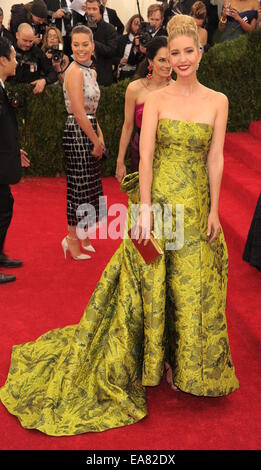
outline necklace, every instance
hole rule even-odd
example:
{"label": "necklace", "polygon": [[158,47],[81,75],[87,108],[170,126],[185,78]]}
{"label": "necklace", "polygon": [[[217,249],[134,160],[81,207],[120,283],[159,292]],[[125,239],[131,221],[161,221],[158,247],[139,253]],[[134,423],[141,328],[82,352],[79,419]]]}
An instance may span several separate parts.
{"label": "necklace", "polygon": [[170,84],[170,80],[166,79],[166,82],[158,86],[154,86],[153,88],[153,83],[152,81],[147,79],[146,77],[145,80],[144,85],[146,89],[149,89],[154,90],[163,88],[169,85]]}

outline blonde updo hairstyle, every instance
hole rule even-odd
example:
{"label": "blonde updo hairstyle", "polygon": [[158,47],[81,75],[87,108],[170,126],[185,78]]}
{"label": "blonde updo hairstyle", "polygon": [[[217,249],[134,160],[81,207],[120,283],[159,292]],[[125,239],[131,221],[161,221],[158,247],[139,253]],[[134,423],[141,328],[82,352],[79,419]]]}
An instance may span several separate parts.
{"label": "blonde updo hairstyle", "polygon": [[170,19],[167,25],[168,39],[168,44],[177,37],[181,36],[185,36],[192,37],[198,49],[200,49],[200,43],[198,33],[197,25],[193,17],[189,16],[190,15],[177,14]]}

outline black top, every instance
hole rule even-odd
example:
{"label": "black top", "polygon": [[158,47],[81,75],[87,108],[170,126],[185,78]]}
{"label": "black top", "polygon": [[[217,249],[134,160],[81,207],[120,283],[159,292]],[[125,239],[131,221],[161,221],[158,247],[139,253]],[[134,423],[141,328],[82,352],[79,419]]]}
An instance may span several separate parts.
{"label": "black top", "polygon": [[[120,61],[124,55],[126,45],[129,43],[129,34],[123,34],[125,35],[119,37],[118,42],[117,52],[115,58],[114,57],[114,62],[117,66],[120,62]],[[138,64],[139,62],[139,54],[137,51],[135,54],[134,49],[135,45],[133,40],[127,63],[134,66]]]}
{"label": "black top", "polygon": [[5,28],[6,27],[2,27],[0,30],[0,37],[4,37],[8,39],[11,43],[13,46],[15,42],[15,40],[13,36],[10,31]]}
{"label": "black top", "polygon": [[0,143],[1,141],[0,150],[0,184],[13,184],[18,183],[21,178],[21,162],[19,141],[18,128],[15,111],[11,105],[4,89],[0,82]]}

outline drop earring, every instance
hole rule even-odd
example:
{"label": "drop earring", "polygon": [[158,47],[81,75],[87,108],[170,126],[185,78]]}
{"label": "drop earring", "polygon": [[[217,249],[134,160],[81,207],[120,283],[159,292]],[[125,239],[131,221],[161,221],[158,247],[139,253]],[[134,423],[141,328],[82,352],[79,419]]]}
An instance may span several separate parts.
{"label": "drop earring", "polygon": [[150,80],[151,80],[152,76],[153,67],[150,63],[147,68],[148,72],[146,76],[147,79]]}

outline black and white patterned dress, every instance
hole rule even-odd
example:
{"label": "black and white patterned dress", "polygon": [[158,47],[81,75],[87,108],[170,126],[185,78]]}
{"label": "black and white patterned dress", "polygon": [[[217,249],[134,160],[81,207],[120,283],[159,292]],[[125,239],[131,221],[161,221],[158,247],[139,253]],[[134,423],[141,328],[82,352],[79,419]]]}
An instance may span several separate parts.
{"label": "black and white patterned dress", "polygon": [[[99,206],[99,198],[103,196],[103,192],[101,178],[101,161],[96,158],[92,155],[93,144],[79,126],[72,112],[72,108],[70,98],[64,83],[63,88],[66,108],[68,113],[64,131],[63,143],[64,147],[67,167],[67,217],[69,226],[77,226],[84,218],[83,211],[86,204],[91,204],[95,211],[85,211],[85,216],[88,212],[88,223],[82,224],[85,226],[95,225],[105,215],[101,213],[101,205],[105,211],[100,199],[100,207]],[[84,98],[84,106],[86,114],[96,132],[97,132],[97,121],[95,115],[100,96],[100,90],[96,80],[94,70],[80,65],[84,78],[83,92]]]}

